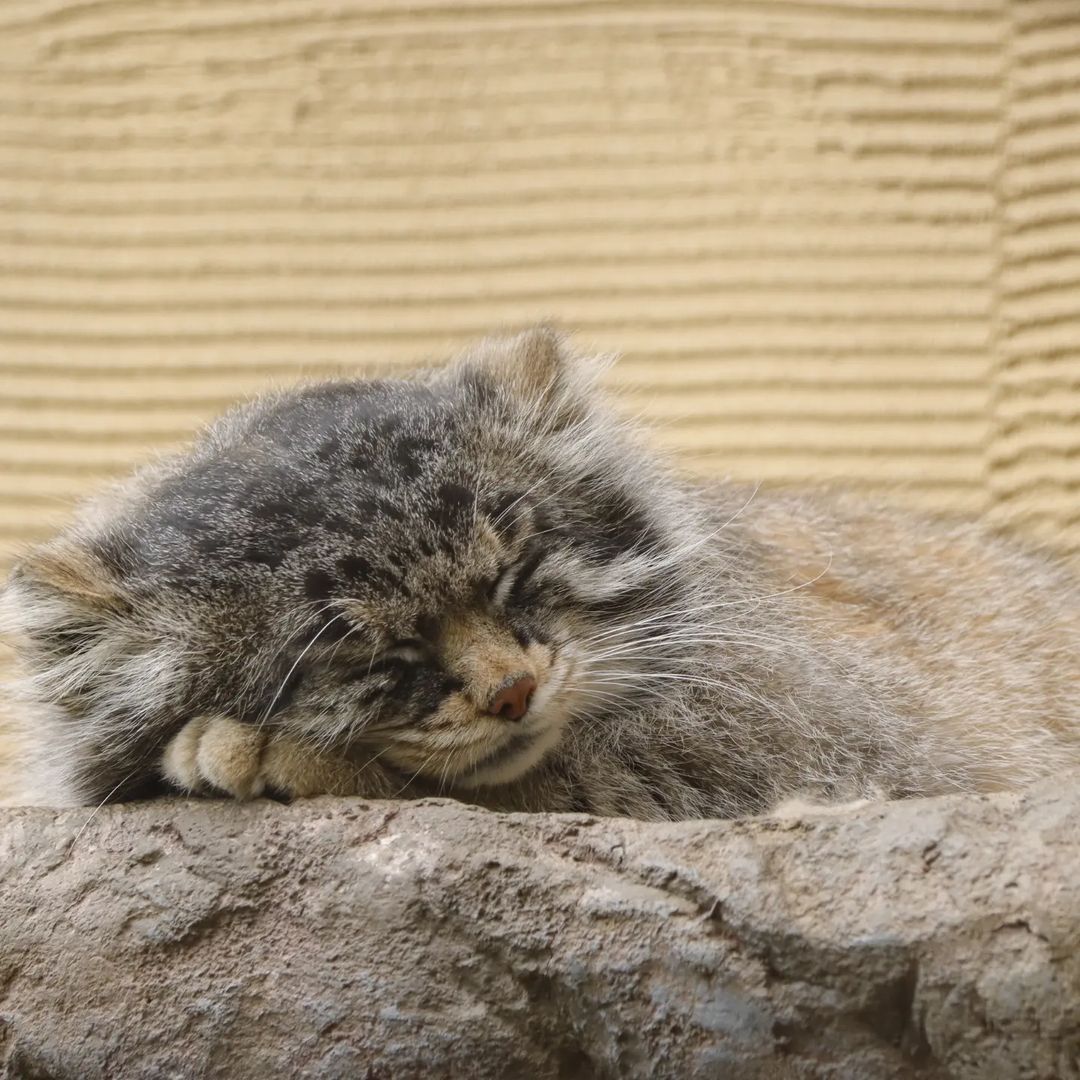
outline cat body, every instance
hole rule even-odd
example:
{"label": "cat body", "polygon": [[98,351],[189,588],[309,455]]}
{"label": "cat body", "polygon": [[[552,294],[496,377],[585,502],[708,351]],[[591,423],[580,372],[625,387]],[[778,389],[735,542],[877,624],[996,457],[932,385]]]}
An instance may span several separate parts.
{"label": "cat body", "polygon": [[233,794],[451,795],[500,809],[598,812],[658,820],[760,813],[796,797],[819,802],[1007,789],[1080,763],[1080,588],[1059,563],[961,523],[937,521],[831,494],[780,495],[729,484],[700,485],[677,475],[610,411],[595,383],[602,364],[573,354],[560,334],[544,328],[478,343],[448,367],[403,379],[342,381],[298,388],[244,405],[210,427],[188,452],[152,465],[86,507],[68,530],[23,558],[4,593],[4,621],[22,652],[20,790],[0,793],[7,802],[87,804],[172,790]]}

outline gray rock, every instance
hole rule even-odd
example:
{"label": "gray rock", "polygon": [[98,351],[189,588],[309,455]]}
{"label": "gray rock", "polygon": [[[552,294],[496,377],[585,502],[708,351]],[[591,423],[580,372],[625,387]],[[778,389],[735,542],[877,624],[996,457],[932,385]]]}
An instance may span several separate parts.
{"label": "gray rock", "polygon": [[7,1077],[452,1078],[719,1077],[725,1078],[1080,1077],[1080,782],[1069,776],[1024,794],[903,802],[789,820],[649,824],[575,816],[503,816],[445,801],[386,803],[323,799],[292,804],[177,801],[60,813],[29,809],[0,812],[0,1059]]}

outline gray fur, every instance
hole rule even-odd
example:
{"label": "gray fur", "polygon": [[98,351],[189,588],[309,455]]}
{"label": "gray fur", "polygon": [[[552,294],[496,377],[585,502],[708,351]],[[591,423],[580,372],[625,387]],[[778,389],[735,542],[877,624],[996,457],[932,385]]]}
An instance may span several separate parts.
{"label": "gray fur", "polygon": [[[218,714],[349,763],[369,794],[453,794],[498,808],[587,811],[655,819],[755,814],[796,796],[825,801],[1015,787],[1080,760],[1078,586],[1057,563],[963,524],[934,521],[829,495],[768,495],[734,485],[699,486],[674,474],[609,407],[594,386],[601,364],[573,356],[559,334],[543,329],[479,343],[450,367],[402,379],[325,383],[264,397],[218,420],[187,452],[150,467],[85,509],[69,530],[22,561],[5,592],[5,622],[19,643],[26,671],[21,690],[37,750],[30,756],[31,802],[84,803],[158,792],[163,750],[194,717]],[[481,627],[495,656],[519,647],[573,673],[522,734],[505,737],[484,720],[508,760],[543,730],[557,742],[520,777],[487,784],[488,764],[462,769],[439,748],[469,742],[469,723],[445,719],[446,700],[481,702],[473,658],[452,648],[450,625]]]}

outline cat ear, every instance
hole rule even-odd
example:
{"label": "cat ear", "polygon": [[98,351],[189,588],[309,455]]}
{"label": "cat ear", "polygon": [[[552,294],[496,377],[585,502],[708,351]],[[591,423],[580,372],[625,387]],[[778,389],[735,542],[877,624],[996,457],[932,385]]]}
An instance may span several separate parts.
{"label": "cat ear", "polygon": [[469,348],[458,361],[454,369],[464,378],[481,379],[502,389],[504,393],[552,421],[568,422],[584,411],[596,382],[605,367],[599,359],[583,356],[572,348],[566,335],[549,324],[543,323],[512,335],[486,338]]}
{"label": "cat ear", "polygon": [[97,556],[87,549],[65,537],[34,549],[16,565],[14,579],[23,581],[52,594],[59,594],[82,606],[104,610],[113,610],[123,605],[121,590],[114,576]]}
{"label": "cat ear", "polygon": [[89,550],[67,537],[62,537],[33,550],[16,564],[0,604],[0,629],[32,642],[56,641],[55,635],[76,628],[102,624],[108,617],[128,609],[129,605],[122,587],[108,567]]}
{"label": "cat ear", "polygon": [[549,396],[565,381],[567,369],[575,362],[564,335],[548,324],[541,324],[509,337],[485,339],[477,347],[477,358],[486,370],[522,398],[532,401]]}

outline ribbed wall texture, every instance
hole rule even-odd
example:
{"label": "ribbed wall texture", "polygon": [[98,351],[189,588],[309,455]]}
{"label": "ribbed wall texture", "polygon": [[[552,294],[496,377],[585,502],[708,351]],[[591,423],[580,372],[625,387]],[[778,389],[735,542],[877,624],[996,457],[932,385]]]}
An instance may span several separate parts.
{"label": "ribbed wall texture", "polygon": [[739,2],[443,0],[4,0],[0,7],[0,560],[63,517],[72,499],[156,449],[175,444],[234,397],[295,375],[436,356],[484,330],[551,315],[597,347],[626,353],[614,379],[629,386],[627,404],[661,423],[659,435],[701,470],[786,483],[840,479],[930,505],[984,511],[1070,549],[1080,548],[1080,4],[1075,0],[751,0]]}

